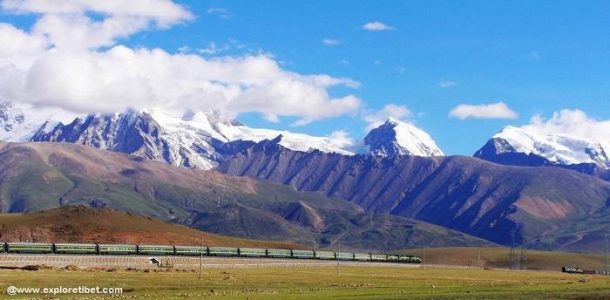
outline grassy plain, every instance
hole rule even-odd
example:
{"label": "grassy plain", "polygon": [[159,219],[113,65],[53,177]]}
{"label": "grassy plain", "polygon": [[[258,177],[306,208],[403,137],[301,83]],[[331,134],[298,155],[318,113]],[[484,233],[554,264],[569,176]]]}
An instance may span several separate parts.
{"label": "grassy plain", "polygon": [[[499,268],[510,268],[512,264],[510,257],[510,249],[503,247],[445,247],[441,248],[430,248],[408,249],[396,252],[415,255],[425,259],[427,264],[486,267]],[[519,265],[522,269],[537,270],[547,270],[556,271],[567,265],[576,266],[586,269],[593,270],[604,270],[605,256],[602,254],[595,254],[573,253],[554,251],[523,250],[516,248],[514,254],[515,262],[520,257],[520,261]]]}
{"label": "grassy plain", "polygon": [[[7,286],[28,287],[73,287],[80,286],[121,287],[125,292],[121,295],[113,295],[112,299],[185,299],[194,298],[217,299],[531,299],[610,299],[610,277],[537,271],[516,271],[477,268],[383,267],[342,266],[338,275],[336,267],[318,267],[303,268],[233,268],[204,270],[202,279],[198,279],[198,273],[174,271],[163,272],[123,271],[110,272],[104,271],[65,271],[52,270],[30,271],[0,271],[0,287],[3,291],[0,297],[14,299],[33,299],[44,295],[26,295],[10,296],[4,291]],[[83,295],[46,296],[66,299],[82,299]],[[104,297],[87,295],[87,298]]]}

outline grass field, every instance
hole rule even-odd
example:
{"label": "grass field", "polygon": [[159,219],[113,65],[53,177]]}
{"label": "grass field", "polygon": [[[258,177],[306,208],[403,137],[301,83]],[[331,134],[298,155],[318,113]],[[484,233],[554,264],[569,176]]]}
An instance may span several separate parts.
{"label": "grass field", "polygon": [[[510,249],[502,247],[449,247],[445,248],[434,248],[408,249],[398,252],[416,255],[425,259],[427,264],[453,265],[460,266],[471,266],[501,268],[510,268],[511,262],[509,257]],[[592,270],[604,270],[605,258],[603,254],[591,254],[528,250],[515,249],[515,257],[521,257],[520,264],[521,269],[538,270],[550,270],[555,271],[560,270],[562,266],[570,265]]]}
{"label": "grass field", "polygon": [[[63,271],[53,270],[31,271],[0,271],[0,286],[3,290],[0,297],[14,299],[32,299],[34,295],[8,296],[5,291],[6,287],[12,285],[19,287],[73,287],[80,286],[121,287],[125,292],[121,295],[114,295],[113,299],[180,299],[195,298],[220,299],[419,299],[610,299],[610,277],[567,274],[555,272],[492,270],[477,268],[464,269],[452,268],[360,267],[342,266],[338,275],[336,267],[287,268],[227,269],[204,270],[202,280],[198,279],[198,272],[152,272],[118,271],[114,272],[100,271]],[[62,295],[62,299],[82,299],[82,295]],[[95,298],[88,294],[86,298]]]}

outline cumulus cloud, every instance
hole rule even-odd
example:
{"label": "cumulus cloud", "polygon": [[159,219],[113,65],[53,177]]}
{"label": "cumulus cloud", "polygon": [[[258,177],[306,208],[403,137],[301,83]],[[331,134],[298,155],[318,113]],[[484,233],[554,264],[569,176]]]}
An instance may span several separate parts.
{"label": "cumulus cloud", "polygon": [[576,109],[565,109],[558,112],[554,112],[551,118],[546,119],[540,115],[536,115],[531,119],[530,124],[520,127],[525,130],[534,134],[547,135],[562,135],[575,136],[590,141],[602,144],[606,149],[610,149],[610,120],[600,120],[590,117],[583,111]]}
{"label": "cumulus cloud", "polygon": [[391,118],[404,121],[406,118],[410,117],[412,113],[406,106],[402,105],[390,104],[386,104],[382,109],[375,111],[369,111],[364,113],[363,118],[367,125],[366,130],[368,131],[381,125],[389,119]]}
{"label": "cumulus cloud", "polygon": [[[112,45],[119,38],[125,38],[137,32],[155,27],[162,28],[167,28],[177,23],[193,19],[192,14],[182,6],[176,4],[169,0],[137,0],[129,1],[113,0],[97,1],[75,0],[5,0],[0,3],[2,9],[8,13],[23,14],[37,14],[38,18],[31,31],[34,36],[47,36],[51,46],[59,48],[80,49],[86,49]],[[101,20],[95,20],[86,15],[92,12],[102,15]]]}
{"label": "cumulus cloud", "polygon": [[363,29],[371,31],[385,31],[392,30],[395,28],[378,21],[373,21],[375,22],[371,22],[365,23],[362,27]]}
{"label": "cumulus cloud", "polygon": [[335,39],[326,38],[322,40],[322,43],[325,45],[333,46],[338,45],[341,43],[339,40]]}
{"label": "cumulus cloud", "polygon": [[[270,55],[254,54],[208,58],[186,52],[170,53],[162,49],[130,48],[119,44],[119,40],[138,31],[168,26],[191,19],[191,14],[183,7],[168,0],[92,1],[76,0],[30,1],[7,0],[2,2],[2,8],[7,12],[23,14],[36,14],[37,19],[29,31],[4,23],[0,23],[0,98],[20,102],[64,108],[76,112],[113,112],[131,108],[160,108],[170,110],[225,110],[234,113],[257,112],[274,121],[283,116],[298,117],[297,125],[357,111],[362,103],[355,95],[331,96],[328,90],[335,86],[358,87],[359,83],[347,78],[337,78],[324,74],[304,75],[286,70]],[[92,19],[91,13],[102,16]]]}
{"label": "cumulus cloud", "polygon": [[470,118],[479,119],[516,119],[518,116],[518,114],[510,108],[503,102],[496,103],[488,104],[473,105],[465,104],[461,104],[451,110],[449,114],[450,116],[463,120]]}

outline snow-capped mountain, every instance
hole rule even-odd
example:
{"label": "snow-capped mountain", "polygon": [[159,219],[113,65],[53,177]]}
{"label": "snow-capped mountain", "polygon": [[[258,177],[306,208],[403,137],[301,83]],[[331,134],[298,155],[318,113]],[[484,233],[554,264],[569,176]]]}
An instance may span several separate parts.
{"label": "snow-capped mountain", "polygon": [[55,109],[34,110],[24,105],[18,108],[8,102],[0,105],[0,140],[16,142],[61,142],[82,144],[101,149],[127,153],[180,166],[207,169],[213,168],[226,158],[245,147],[266,140],[272,140],[290,150],[305,152],[317,151],[347,155],[353,155],[357,153],[368,153],[379,156],[411,155],[418,156],[442,156],[442,152],[428,134],[412,125],[391,119],[369,133],[364,140],[367,149],[359,149],[353,141],[341,134],[322,137],[284,131],[249,127],[218,112],[189,112],[179,115],[156,109],[108,114],[93,114],[77,116]]}
{"label": "snow-capped mountain", "polygon": [[31,105],[23,104],[18,105],[7,101],[5,102],[0,102],[0,140],[11,142],[26,142],[30,140],[34,133],[40,130],[42,126],[54,127],[59,122],[73,119],[76,115],[63,110],[54,108],[34,109]]}
{"label": "snow-capped mountain", "polygon": [[431,137],[424,131],[410,124],[389,118],[384,124],[370,131],[364,140],[364,144],[368,147],[368,151],[373,155],[382,156],[391,156],[406,155],[430,157],[431,156],[444,156],[444,154]]}
{"label": "snow-capped mountain", "polygon": [[338,137],[320,137],[283,131],[248,127],[238,121],[223,117],[221,113],[216,111],[209,113],[198,112],[196,113],[188,113],[180,118],[178,118],[162,111],[152,111],[151,113],[154,119],[158,121],[166,130],[187,140],[194,138],[192,134],[199,136],[207,136],[223,143],[238,141],[244,141],[259,142],[263,140],[271,140],[281,135],[280,145],[292,150],[306,152],[316,150],[332,153],[336,153],[350,155],[355,154],[349,150],[352,144],[349,139]]}
{"label": "snow-capped mountain", "polygon": [[40,142],[65,142],[82,144],[102,149],[127,153],[165,162],[178,166],[212,169],[226,155],[231,155],[222,148],[226,143],[239,141],[254,143],[267,139],[271,140],[279,136],[281,146],[298,151],[308,151],[317,150],[348,155],[354,154],[347,149],[351,144],[350,140],[327,137],[318,137],[275,130],[251,128],[231,119],[223,118],[219,112],[199,113],[190,112],[179,117],[160,110],[144,110],[139,112],[131,111],[113,114],[92,114],[76,118],[68,124],[59,123],[54,127],[45,126],[31,136],[31,141]]}
{"label": "snow-capped mountain", "polygon": [[607,153],[607,149],[600,143],[579,138],[563,134],[540,134],[520,128],[511,126],[507,126],[501,131],[492,137],[474,156],[483,159],[503,164],[536,166],[537,165],[559,165],[566,166],[584,164],[594,164],[606,168],[610,168],[610,160]]}

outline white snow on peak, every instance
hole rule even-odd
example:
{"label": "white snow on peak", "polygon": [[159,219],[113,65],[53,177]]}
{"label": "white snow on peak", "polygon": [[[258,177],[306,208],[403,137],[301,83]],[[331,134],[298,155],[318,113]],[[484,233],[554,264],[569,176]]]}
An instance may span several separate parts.
{"label": "white snow on peak", "polygon": [[389,117],[385,123],[369,132],[365,141],[372,154],[384,156],[387,155],[409,155],[426,157],[439,156],[444,156],[443,152],[437,145],[428,133],[411,124]]}
{"label": "white snow on peak", "polygon": [[281,135],[282,136],[279,144],[289,149],[297,151],[309,151],[318,150],[330,153],[338,153],[346,155],[353,155],[354,153],[349,150],[353,143],[350,139],[341,135],[333,135],[329,137],[321,137],[283,131],[267,129],[253,128],[244,125],[218,112],[205,113],[201,112],[190,112],[180,117],[163,111],[151,110],[151,115],[168,133],[171,136],[184,142],[192,144],[194,141],[203,136],[215,139],[224,143],[241,140],[246,141],[259,142],[266,139],[271,140]]}
{"label": "white snow on peak", "polygon": [[512,126],[508,126],[492,137],[503,140],[508,144],[502,145],[496,143],[497,153],[505,153],[514,152],[528,154],[532,154],[543,157],[552,162],[567,165],[583,163],[594,163],[606,166],[610,166],[610,160],[607,155],[607,152],[601,144],[565,134],[546,134],[536,133],[530,130]]}
{"label": "white snow on peak", "polygon": [[0,102],[0,140],[10,142],[27,142],[31,138],[33,134],[41,128],[47,129],[51,129],[56,126],[59,122],[71,122],[77,115],[61,109],[53,108],[35,108],[29,104],[6,102]]}
{"label": "white snow on peak", "polygon": [[279,144],[291,150],[308,152],[309,151],[318,150],[323,152],[344,154],[345,155],[353,155],[354,153],[349,150],[353,143],[349,138],[339,135],[333,135],[329,137],[312,136],[304,134],[294,133],[287,131],[281,131],[268,129],[252,128],[245,126],[228,126],[225,124],[219,124],[219,131],[230,141],[235,141],[240,140],[258,142],[266,139],[271,140],[281,135]]}
{"label": "white snow on peak", "polygon": [[390,117],[387,121],[395,125],[394,130],[396,133],[396,143],[401,146],[401,148],[406,150],[409,154],[419,156],[444,156],[443,152],[437,145],[429,134],[417,127],[405,122],[400,121]]}

